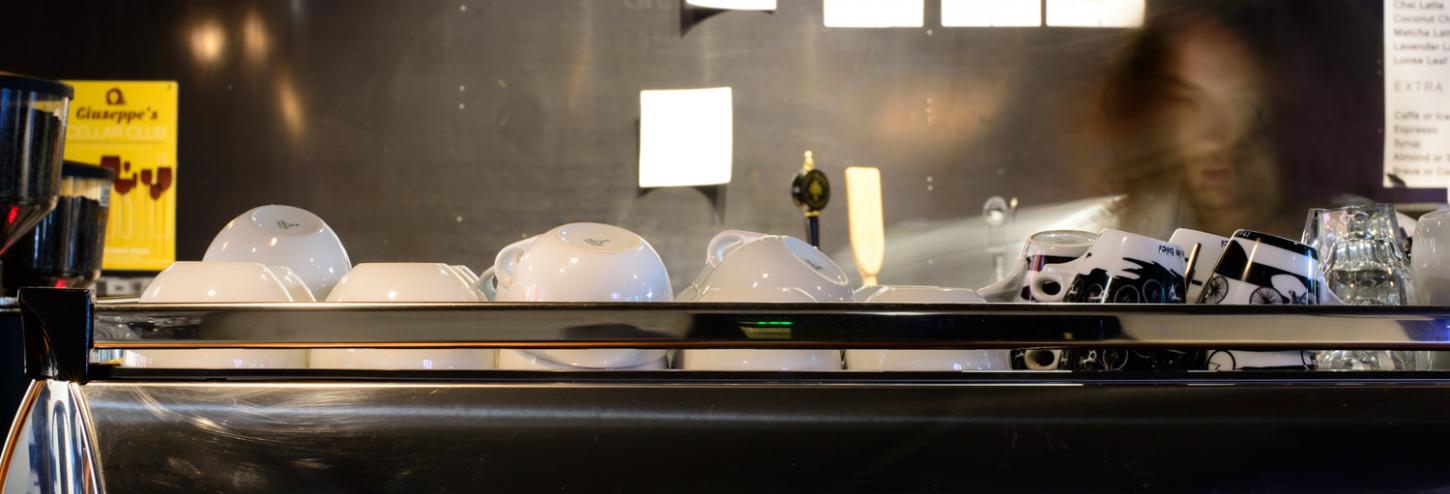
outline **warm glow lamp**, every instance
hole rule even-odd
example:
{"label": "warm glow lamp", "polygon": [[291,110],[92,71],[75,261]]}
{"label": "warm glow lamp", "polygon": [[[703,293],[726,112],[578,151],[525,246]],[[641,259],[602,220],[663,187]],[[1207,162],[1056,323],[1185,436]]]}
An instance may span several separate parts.
{"label": "warm glow lamp", "polygon": [[865,286],[875,285],[884,260],[884,229],[883,206],[880,171],[875,167],[848,167],[845,171],[845,181],[847,190],[849,237],[856,266]]}

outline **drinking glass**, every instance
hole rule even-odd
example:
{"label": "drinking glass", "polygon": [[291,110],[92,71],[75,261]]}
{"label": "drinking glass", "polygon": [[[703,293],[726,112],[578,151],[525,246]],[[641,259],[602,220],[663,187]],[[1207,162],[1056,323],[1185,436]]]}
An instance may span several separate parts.
{"label": "drinking glass", "polygon": [[1399,227],[1393,207],[1388,204],[1369,204],[1329,210],[1320,213],[1317,232],[1306,231],[1306,238],[1312,237],[1319,244],[1322,269],[1328,288],[1348,305],[1408,305],[1414,303],[1415,295],[1411,280],[1410,264],[1404,248],[1405,240]]}
{"label": "drinking glass", "polygon": [[[1325,286],[1347,305],[1409,305],[1415,303],[1416,292],[1413,287],[1409,258],[1405,253],[1405,238],[1398,224],[1393,206],[1387,204],[1371,204],[1324,210],[1311,210],[1303,237],[1306,243],[1319,249]],[[1315,359],[1317,368],[1329,370],[1398,370],[1428,369],[1432,356],[1429,352],[1394,351],[1330,350],[1318,352]]]}

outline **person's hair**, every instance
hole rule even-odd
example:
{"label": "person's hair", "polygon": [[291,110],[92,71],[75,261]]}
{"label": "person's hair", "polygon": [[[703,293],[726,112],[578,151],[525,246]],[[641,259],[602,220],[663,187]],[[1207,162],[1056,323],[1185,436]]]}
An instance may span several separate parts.
{"label": "person's hair", "polygon": [[[1231,36],[1256,57],[1269,97],[1273,97],[1272,73],[1262,57],[1273,30],[1268,24],[1272,16],[1265,14],[1256,0],[1180,0],[1172,2],[1151,2],[1142,27],[1136,32],[1114,64],[1106,80],[1100,103],[1100,130],[1108,145],[1109,163],[1101,178],[1103,187],[1109,192],[1128,195],[1124,213],[1165,215],[1170,210],[1177,212],[1183,198],[1180,188],[1182,170],[1172,142],[1164,133],[1162,113],[1176,99],[1177,79],[1173,75],[1182,42],[1195,31],[1208,28],[1221,30]],[[1272,141],[1274,116],[1264,108],[1254,138]],[[1138,230],[1160,230],[1175,223],[1178,218],[1154,218],[1154,223],[1169,223],[1153,227],[1140,224]],[[1124,228],[1133,229],[1135,225],[1125,224]],[[1152,235],[1157,231],[1141,231]]]}

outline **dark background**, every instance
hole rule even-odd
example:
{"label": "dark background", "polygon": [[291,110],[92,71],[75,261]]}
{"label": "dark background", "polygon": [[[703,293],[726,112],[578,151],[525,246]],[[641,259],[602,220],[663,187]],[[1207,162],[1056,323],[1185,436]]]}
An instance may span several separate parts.
{"label": "dark background", "polygon": [[[485,268],[502,245],[568,221],[599,221],[621,225],[647,237],[669,264],[677,287],[695,274],[707,239],[722,229],[734,228],[799,235],[801,218],[788,197],[788,183],[808,148],[839,187],[836,202],[824,219],[825,251],[845,245],[843,167],[857,163],[883,167],[887,226],[976,216],[989,196],[1018,197],[1025,207],[1105,194],[1092,180],[1095,149],[1080,146],[1081,115],[1095,106],[1101,83],[1132,30],[1055,28],[942,28],[938,0],[927,0],[925,28],[835,29],[822,27],[820,0],[782,0],[775,14],[740,12],[717,15],[682,34],[678,0],[204,1],[8,1],[0,18],[0,69],[64,79],[178,80],[180,84],[178,259],[199,259],[215,231],[232,217],[255,205],[280,202],[314,210],[339,232],[355,261],[439,261]],[[1281,136],[1292,193],[1324,195],[1350,192],[1386,201],[1420,197],[1381,189],[1381,0],[1234,0],[1260,5],[1272,31],[1264,55],[1281,73],[1285,129]],[[638,90],[733,86],[735,115],[734,180],[723,189],[636,189]],[[220,56],[200,57],[194,44],[202,32],[221,32]],[[1185,2],[1152,1],[1150,10]]]}

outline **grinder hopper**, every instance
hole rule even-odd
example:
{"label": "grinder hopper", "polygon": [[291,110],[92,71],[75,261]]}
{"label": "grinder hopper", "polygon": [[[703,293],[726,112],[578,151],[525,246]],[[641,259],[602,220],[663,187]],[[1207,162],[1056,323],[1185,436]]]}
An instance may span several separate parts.
{"label": "grinder hopper", "polygon": [[74,94],[73,88],[63,83],[4,72],[0,72],[0,254],[31,229],[55,207],[60,185],[60,174],[70,101]]}

